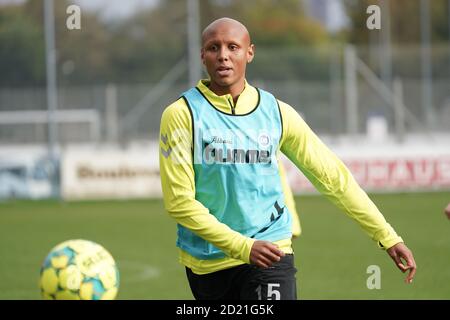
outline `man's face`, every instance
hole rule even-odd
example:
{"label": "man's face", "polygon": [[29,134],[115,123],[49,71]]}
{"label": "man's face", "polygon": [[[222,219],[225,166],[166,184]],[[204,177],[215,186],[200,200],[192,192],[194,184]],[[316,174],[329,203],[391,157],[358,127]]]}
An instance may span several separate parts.
{"label": "man's face", "polygon": [[203,36],[203,46],[201,52],[202,61],[206,68],[211,80],[211,85],[225,93],[229,92],[233,86],[242,85],[245,78],[246,64],[252,61],[254,54],[254,47],[250,42],[250,38],[247,32],[243,32],[241,28],[224,24],[218,26]]}

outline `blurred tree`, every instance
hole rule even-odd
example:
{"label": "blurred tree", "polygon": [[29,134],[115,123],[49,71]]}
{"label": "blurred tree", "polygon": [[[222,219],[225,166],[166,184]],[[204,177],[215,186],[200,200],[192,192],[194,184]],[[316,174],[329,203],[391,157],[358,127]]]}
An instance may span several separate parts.
{"label": "blurred tree", "polygon": [[[66,25],[68,0],[55,0],[55,21],[58,77],[58,85],[69,85],[114,82],[158,82],[175,63],[187,53],[186,1],[174,0],[159,1],[156,6],[144,9],[123,20],[101,20],[97,14],[83,10],[81,20],[81,30],[67,30]],[[231,0],[205,0],[200,2],[201,19],[199,27],[203,28],[216,18],[226,16],[240,20],[248,27],[253,41],[258,48],[269,47],[315,47],[327,42],[329,38],[324,27],[317,21],[308,17],[301,0],[286,0],[282,1],[266,0],[243,1]],[[12,85],[45,85],[45,44],[44,37],[43,0],[29,0],[20,5],[3,6],[0,15],[0,83]],[[284,51],[286,61],[298,60],[299,53],[294,50]],[[262,61],[272,58],[272,53],[265,59],[260,55]],[[317,59],[306,53],[308,59]],[[310,62],[301,67],[308,69]],[[284,66],[285,70],[290,71],[290,67]],[[274,73],[280,69],[274,68]]]}
{"label": "blurred tree", "polygon": [[111,59],[111,64],[110,66],[114,73],[112,76],[116,82],[155,82],[161,79],[174,64],[186,54],[186,8],[185,1],[163,1],[157,7],[144,10],[138,12],[127,20],[118,22],[111,29],[112,32],[111,47],[115,49],[110,51]]}
{"label": "blurred tree", "polygon": [[[0,12],[0,84],[4,85],[25,86],[41,85],[45,84],[45,48],[43,0],[30,0],[21,5],[15,5],[3,6]],[[110,70],[109,66],[108,35],[106,28],[96,16],[87,12],[82,12],[82,30],[68,30],[66,25],[68,1],[55,0],[55,24],[57,59],[58,81],[60,85],[66,83],[83,83],[96,82],[108,79]]]}
{"label": "blurred tree", "polygon": [[58,80],[60,85],[73,84],[79,84],[102,83],[107,82],[111,75],[112,71],[110,67],[111,36],[105,23],[101,21],[97,15],[86,10],[82,11],[81,20],[81,30],[69,30],[66,26],[66,21],[69,15],[65,12],[70,3],[66,1],[57,0],[55,5],[56,46],[58,54]]}
{"label": "blurred tree", "polygon": [[226,16],[237,19],[246,25],[252,37],[252,41],[259,46],[308,46],[322,44],[329,40],[325,27],[317,21],[307,16],[302,0],[292,0],[276,1],[272,0],[242,1],[233,0],[225,1],[209,0],[207,5],[202,5],[202,26],[204,27],[214,19]]}
{"label": "blurred tree", "polygon": [[[139,12],[127,20],[116,25],[113,36],[112,67],[115,73],[114,78],[118,81],[158,81],[187,51],[187,18],[186,1],[172,0],[160,1],[157,7]],[[222,1],[210,0],[200,2],[200,29],[202,29],[215,19],[226,16],[240,20],[247,26],[251,34],[253,42],[259,47],[272,47],[281,46],[286,47],[319,45],[327,41],[328,37],[324,28],[320,23],[306,16],[301,0],[287,0],[281,1],[265,0],[251,1],[247,2],[234,0]],[[126,74],[126,78],[119,76]],[[185,81],[184,76],[180,81]]]}
{"label": "blurred tree", "polygon": [[18,6],[4,6],[0,12],[0,85],[5,86],[14,86],[26,83],[36,85],[40,85],[45,81],[44,64],[44,47],[42,30],[36,21],[27,18]]}
{"label": "blurred tree", "polygon": [[[390,10],[391,37],[391,41],[398,44],[415,43],[420,42],[420,0],[397,0],[393,1],[385,0]],[[351,26],[348,32],[348,37],[351,43],[368,43],[369,39],[370,32],[379,32],[369,30],[366,26],[366,21],[368,17],[366,10],[369,5],[373,4],[381,6],[379,0],[344,0],[345,7],[348,15],[351,21]],[[432,41],[438,42],[441,41],[448,41],[449,36],[448,31],[448,10],[449,0],[429,0],[431,19],[431,25]],[[383,20],[383,12],[381,18]]]}

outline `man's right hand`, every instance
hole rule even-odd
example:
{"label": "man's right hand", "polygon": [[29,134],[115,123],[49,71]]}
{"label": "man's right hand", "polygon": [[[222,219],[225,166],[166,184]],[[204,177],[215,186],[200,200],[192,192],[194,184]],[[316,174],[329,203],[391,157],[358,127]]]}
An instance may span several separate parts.
{"label": "man's right hand", "polygon": [[445,209],[444,211],[447,216],[448,219],[450,219],[450,202]]}
{"label": "man's right hand", "polygon": [[250,256],[250,263],[260,267],[267,268],[271,266],[275,262],[277,262],[285,255],[284,252],[279,249],[277,245],[267,241],[258,240],[254,242],[254,243],[251,249]]}

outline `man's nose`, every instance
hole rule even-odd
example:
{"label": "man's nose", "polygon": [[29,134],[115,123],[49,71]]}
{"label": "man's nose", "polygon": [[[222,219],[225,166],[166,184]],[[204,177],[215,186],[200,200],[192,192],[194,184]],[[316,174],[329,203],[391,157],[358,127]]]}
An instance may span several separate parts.
{"label": "man's nose", "polygon": [[219,50],[218,57],[219,61],[224,61],[228,60],[228,51],[226,47],[221,47]]}

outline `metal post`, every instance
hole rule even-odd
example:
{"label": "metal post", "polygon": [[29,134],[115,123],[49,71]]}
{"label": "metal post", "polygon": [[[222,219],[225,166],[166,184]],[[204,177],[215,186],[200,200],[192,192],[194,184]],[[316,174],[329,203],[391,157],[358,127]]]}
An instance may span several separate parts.
{"label": "metal post", "polygon": [[391,89],[392,81],[392,60],[391,41],[390,18],[390,10],[389,1],[385,0],[381,0],[381,10],[382,14],[381,19],[381,44],[382,49],[380,53],[381,63],[381,78],[386,85]]}
{"label": "metal post", "polygon": [[106,125],[107,141],[111,143],[117,143],[119,135],[118,134],[118,116],[117,111],[118,113],[117,106],[117,87],[113,84],[109,84],[106,88],[106,106],[105,111]]}
{"label": "metal post", "polygon": [[199,5],[198,0],[187,0],[188,24],[188,45],[189,67],[189,85],[194,87],[201,77],[202,67],[200,61],[200,49],[201,45],[200,36],[200,22]]}
{"label": "metal post", "polygon": [[55,34],[54,9],[54,0],[45,0],[44,5],[45,34],[46,52],[46,71],[47,93],[48,119],[48,149],[50,159],[55,159],[55,150],[57,142],[57,124],[55,120],[55,113],[57,109],[56,63]]}
{"label": "metal post", "polygon": [[329,101],[330,112],[329,116],[330,122],[330,130],[332,134],[336,135],[340,132],[339,127],[340,121],[336,121],[340,118],[341,113],[340,110],[340,95],[339,86],[341,77],[340,70],[341,67],[340,62],[340,53],[341,51],[337,44],[333,44],[330,53],[330,65],[329,69],[330,77],[330,103]]}
{"label": "metal post", "polygon": [[430,39],[430,21],[429,0],[421,0],[420,3],[421,48],[421,58],[422,80],[422,107],[425,114],[427,126],[432,129],[436,122],[436,120],[433,105],[432,86],[433,88],[432,79],[432,67],[431,62]]}
{"label": "metal post", "polygon": [[402,83],[400,79],[396,78],[393,83],[394,104],[395,122],[395,128],[397,139],[400,143],[404,141],[405,131],[405,115],[403,95],[403,90]]}
{"label": "metal post", "polygon": [[356,54],[355,49],[352,45],[348,45],[345,49],[345,72],[346,94],[346,105],[347,127],[347,133],[351,135],[356,135],[358,132],[358,103],[357,84],[356,61]]}

